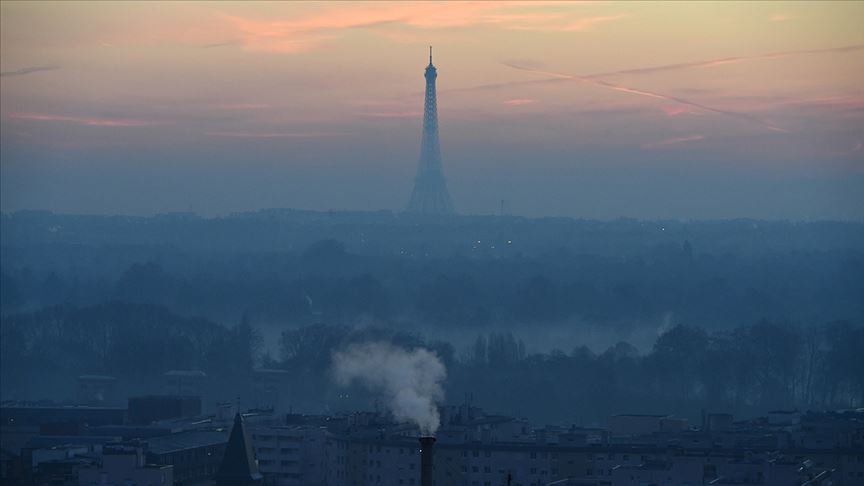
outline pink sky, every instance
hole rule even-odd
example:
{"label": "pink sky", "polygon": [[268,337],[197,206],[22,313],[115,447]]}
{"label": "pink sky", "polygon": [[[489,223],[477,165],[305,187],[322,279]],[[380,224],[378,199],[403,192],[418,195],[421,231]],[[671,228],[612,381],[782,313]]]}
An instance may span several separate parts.
{"label": "pink sky", "polygon": [[[116,157],[105,150],[158,150],[175,159],[172,168],[209,155],[214,143],[231,143],[249,159],[244,169],[267,171],[281,150],[281,162],[299,168],[362,164],[409,179],[414,169],[422,109],[423,70],[428,45],[433,43],[439,74],[439,108],[446,169],[456,191],[470,191],[473,184],[459,183],[495,161],[513,171],[528,170],[500,154],[523,150],[544,154],[530,166],[553,172],[563,158],[592,167],[611,153],[619,169],[687,154],[688,166],[735,168],[861,175],[864,156],[858,148],[864,141],[864,28],[864,4],[857,2],[672,3],[588,2],[470,2],[210,3],[2,2],[2,109],[3,176],[39,181],[40,173],[30,159],[65,171],[78,160],[95,161]],[[23,199],[4,196],[4,210],[23,206]],[[373,203],[398,209],[400,194]],[[557,207],[551,212],[572,213],[567,207]],[[515,182],[500,183],[515,192]]]}

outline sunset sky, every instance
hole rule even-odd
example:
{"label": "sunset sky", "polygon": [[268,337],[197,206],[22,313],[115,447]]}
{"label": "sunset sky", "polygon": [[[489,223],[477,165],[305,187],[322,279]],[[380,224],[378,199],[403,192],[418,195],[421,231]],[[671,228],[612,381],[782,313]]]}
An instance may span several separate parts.
{"label": "sunset sky", "polygon": [[212,216],[275,206],[318,209],[403,209],[408,202],[419,151],[424,66],[431,43],[438,72],[439,117],[444,167],[457,210],[463,213],[495,213],[502,198],[512,214],[531,216],[674,218],[864,219],[864,2],[679,2],[257,3],[5,2],[0,3],[2,79],[0,198],[1,210],[47,209],[59,212],[148,214],[189,210]]}

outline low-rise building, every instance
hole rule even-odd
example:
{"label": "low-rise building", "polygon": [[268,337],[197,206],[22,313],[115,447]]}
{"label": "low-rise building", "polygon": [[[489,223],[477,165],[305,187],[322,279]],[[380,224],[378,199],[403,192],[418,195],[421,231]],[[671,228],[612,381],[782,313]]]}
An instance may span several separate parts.
{"label": "low-rise building", "polygon": [[228,439],[228,430],[191,430],[158,437],[151,438],[146,440],[146,463],[173,466],[173,477],[176,485],[189,485],[211,480],[215,474],[223,457]]}
{"label": "low-rise building", "polygon": [[103,447],[101,460],[96,467],[86,467],[78,470],[78,486],[169,486],[174,485],[173,466],[167,465],[148,464],[145,460],[145,454],[142,448],[134,445],[119,444]]}

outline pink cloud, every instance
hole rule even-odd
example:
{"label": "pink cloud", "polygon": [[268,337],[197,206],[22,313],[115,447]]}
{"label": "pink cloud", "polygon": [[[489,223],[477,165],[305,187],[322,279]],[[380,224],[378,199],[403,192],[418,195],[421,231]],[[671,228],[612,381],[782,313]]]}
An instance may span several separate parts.
{"label": "pink cloud", "polygon": [[385,112],[368,112],[360,113],[359,116],[378,118],[417,118],[422,116],[424,114],[420,111],[399,111],[389,112],[383,111]]}
{"label": "pink cloud", "polygon": [[864,144],[860,143],[858,143],[849,151],[845,154],[849,155],[857,153],[864,153]]}
{"label": "pink cloud", "polygon": [[597,24],[623,19],[628,16],[623,14],[618,15],[598,16],[581,18],[563,23],[558,23],[540,22],[529,24],[511,25],[508,29],[515,30],[549,31],[554,32],[580,32],[585,31]]}
{"label": "pink cloud", "polygon": [[[489,2],[388,2],[358,5],[350,2],[329,4],[302,17],[278,19],[273,16],[263,19],[224,14],[219,15],[231,32],[222,33],[223,37],[237,39],[238,44],[249,50],[278,53],[294,53],[308,51],[319,47],[325,42],[340,38],[347,30],[362,29],[387,37],[397,42],[428,42],[428,35],[417,35],[410,29],[429,30],[451,29],[478,26],[486,26],[505,29],[562,31],[583,31],[596,24],[619,19],[625,15],[614,15],[574,18],[572,11],[563,10],[555,13],[531,11],[549,2]],[[213,45],[226,45],[222,42]]]}
{"label": "pink cloud", "polygon": [[864,108],[864,99],[850,96],[829,96],[827,97],[818,97],[801,99],[789,101],[789,104],[799,106],[810,106],[836,108],[849,109],[860,109]]}
{"label": "pink cloud", "polygon": [[537,100],[531,99],[510,99],[512,100],[507,100],[502,103],[506,105],[517,106],[518,106],[530,104],[535,102]]}
{"label": "pink cloud", "polygon": [[212,106],[213,108],[225,110],[252,110],[269,108],[272,106],[268,104],[246,103],[236,103],[232,104],[217,104]]}
{"label": "pink cloud", "polygon": [[604,23],[622,19],[627,17],[626,15],[620,14],[619,15],[601,16],[589,17],[580,19],[565,26],[562,30],[565,31],[583,31],[588,29],[599,23]]}
{"label": "pink cloud", "polygon": [[864,154],[864,143],[859,142],[850,148],[842,150],[837,149],[826,152],[828,155],[837,156],[854,156],[858,154]]}
{"label": "pink cloud", "polygon": [[777,13],[772,15],[767,19],[771,22],[782,22],[794,19],[795,17],[789,14],[783,13]]}
{"label": "pink cloud", "polygon": [[698,114],[699,111],[688,106],[680,105],[674,105],[672,106],[663,106],[662,109],[665,114],[670,117],[673,117],[686,114]]}
{"label": "pink cloud", "polygon": [[642,144],[640,147],[643,149],[652,149],[694,141],[703,140],[705,137],[702,135],[691,135],[687,136],[670,138],[662,140],[655,142]]}
{"label": "pink cloud", "polygon": [[313,138],[327,136],[327,134],[315,133],[289,132],[249,132],[231,131],[229,132],[205,132],[205,135],[216,137],[241,138],[267,139],[282,138]]}
{"label": "pink cloud", "polygon": [[133,119],[115,119],[101,118],[79,117],[51,114],[30,113],[12,113],[8,115],[11,118],[27,120],[55,122],[71,123],[79,125],[105,127],[137,127],[157,125],[157,122]]}
{"label": "pink cloud", "polygon": [[[326,9],[322,9],[306,17],[287,20],[260,20],[232,15],[223,14],[222,18],[238,32],[241,44],[248,50],[282,53],[293,53],[307,51],[315,48],[325,41],[336,38],[338,32],[350,29],[368,28],[391,23],[408,23],[420,20],[424,13],[430,17],[426,21],[435,24],[436,18],[433,14],[435,10],[427,4],[413,4],[394,3],[377,5],[373,7],[367,6],[360,7],[349,4],[332,4]],[[448,25],[453,23],[445,20],[441,23]]]}

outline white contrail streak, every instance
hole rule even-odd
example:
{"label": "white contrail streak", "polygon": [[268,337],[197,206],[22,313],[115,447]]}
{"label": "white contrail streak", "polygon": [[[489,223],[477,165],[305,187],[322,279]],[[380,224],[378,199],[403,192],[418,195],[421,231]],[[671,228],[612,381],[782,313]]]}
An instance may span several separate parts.
{"label": "white contrail streak", "polygon": [[581,82],[617,91],[635,95],[675,102],[681,104],[691,106],[709,112],[749,122],[777,132],[788,133],[785,129],[772,125],[752,116],[747,114],[729,111],[716,108],[681,98],[651,91],[627,87],[614,83],[595,78],[597,76],[581,76],[555,72],[538,70],[525,67],[514,64],[503,63],[509,67],[516,69],[552,77],[553,78]]}

